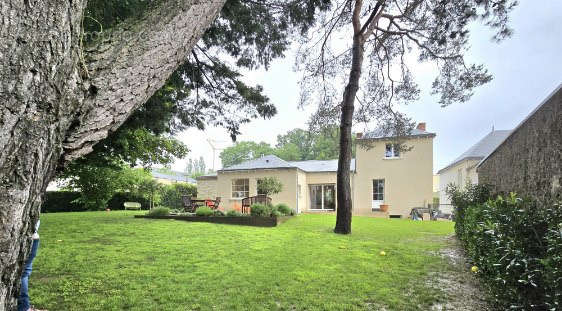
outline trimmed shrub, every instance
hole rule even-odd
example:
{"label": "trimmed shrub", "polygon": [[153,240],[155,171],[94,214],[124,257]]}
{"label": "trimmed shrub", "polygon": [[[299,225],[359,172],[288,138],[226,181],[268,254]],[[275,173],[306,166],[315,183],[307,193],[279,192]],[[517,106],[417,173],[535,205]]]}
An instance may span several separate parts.
{"label": "trimmed shrub", "polygon": [[225,213],[223,211],[219,210],[213,210],[213,216],[225,216]]}
{"label": "trimmed shrub", "polygon": [[196,216],[212,216],[214,213],[212,209],[208,207],[204,206],[197,208],[196,213],[195,211]]}
{"label": "trimmed shrub", "polygon": [[257,216],[268,217],[270,216],[272,211],[272,207],[268,205],[262,204],[253,204],[250,208],[250,212],[252,216]]}
{"label": "trimmed shrub", "polygon": [[245,215],[240,212],[235,210],[229,210],[226,214],[226,216],[233,217],[241,217]]}
{"label": "trimmed shrub", "polygon": [[458,237],[470,258],[479,269],[478,275],[482,278],[490,291],[499,309],[536,310],[560,310],[562,305],[562,211],[560,203],[540,203],[534,200],[522,199],[513,194],[506,197],[499,196],[494,199],[484,199],[490,193],[482,187],[470,185],[464,192],[454,188],[450,192],[451,199],[456,208],[456,220],[455,229]]}
{"label": "trimmed shrub", "polygon": [[272,217],[276,216],[275,217],[283,216],[283,215],[280,211],[276,210],[272,211],[270,216]]}
{"label": "trimmed shrub", "polygon": [[[72,191],[50,191],[45,194],[41,208],[41,213],[64,212],[69,212],[88,211],[87,207],[82,203],[80,201],[81,193]],[[107,202],[107,208],[114,210],[124,210],[123,202],[137,202],[141,203],[141,209],[149,209],[149,201],[141,196],[128,193],[118,192]]]}
{"label": "trimmed shrub", "polygon": [[197,186],[185,183],[173,183],[175,184],[167,185],[163,186],[161,190],[159,191],[161,200],[161,204],[172,207],[173,208],[180,209],[183,207],[182,196],[184,195],[192,197],[197,197]]}
{"label": "trimmed shrub", "polygon": [[145,198],[139,195],[135,195],[131,193],[125,192],[118,192],[109,200],[106,207],[112,210],[124,210],[124,206],[123,203],[128,202],[137,202],[141,204],[141,209],[149,210],[150,206],[150,201]]}
{"label": "trimmed shrub", "polygon": [[287,206],[289,205],[282,203],[276,205],[276,210],[280,212],[283,215],[292,215],[292,209]]}
{"label": "trimmed shrub", "polygon": [[84,204],[78,202],[78,200],[81,196],[81,192],[67,191],[47,191],[43,198],[43,201],[41,207],[41,213],[65,212],[69,212],[86,211],[87,209]]}
{"label": "trimmed shrub", "polygon": [[154,208],[147,213],[147,215],[152,216],[165,216],[169,215],[170,211],[170,209],[166,207],[156,207],[158,208]]}

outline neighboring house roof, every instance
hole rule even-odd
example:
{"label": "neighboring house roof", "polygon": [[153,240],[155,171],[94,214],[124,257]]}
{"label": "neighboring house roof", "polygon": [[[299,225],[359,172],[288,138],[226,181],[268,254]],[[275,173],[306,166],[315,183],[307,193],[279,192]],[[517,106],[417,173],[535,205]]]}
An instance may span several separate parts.
{"label": "neighboring house roof", "polygon": [[164,172],[155,169],[151,171],[151,173],[154,178],[170,180],[180,182],[185,182],[195,184],[197,183],[195,179],[192,178],[187,176],[183,173],[174,171],[168,171]]}
{"label": "neighboring house roof", "polygon": [[[297,168],[307,172],[333,172],[337,171],[337,166],[338,160],[320,160],[298,161],[289,162],[281,159],[273,155],[268,155],[262,157],[224,168],[220,171],[234,171],[243,170],[266,169],[286,169]],[[355,170],[355,160],[352,158],[351,167],[351,171]]]}
{"label": "neighboring house roof", "polygon": [[[378,128],[371,132],[366,133],[359,139],[385,139],[398,137],[393,133],[392,133],[381,128]],[[409,135],[406,135],[406,137],[435,137],[436,133],[431,133],[426,131],[415,128],[416,129],[413,129]]]}
{"label": "neighboring house roof", "polygon": [[509,135],[505,136],[502,141],[497,144],[494,149],[489,152],[477,165],[476,168],[477,168],[491,156],[511,135],[520,129],[523,125],[530,118],[544,105],[548,102],[549,102],[552,97],[560,91],[562,90],[562,82],[557,88],[548,95],[546,99],[545,99],[524,119],[511,131],[510,131]]}
{"label": "neighboring house roof", "polygon": [[512,131],[510,130],[497,130],[491,132],[467,150],[454,160],[448,165],[442,169],[438,171],[438,174],[449,168],[454,166],[459,163],[465,160],[480,160],[486,157],[492,152],[509,136]]}

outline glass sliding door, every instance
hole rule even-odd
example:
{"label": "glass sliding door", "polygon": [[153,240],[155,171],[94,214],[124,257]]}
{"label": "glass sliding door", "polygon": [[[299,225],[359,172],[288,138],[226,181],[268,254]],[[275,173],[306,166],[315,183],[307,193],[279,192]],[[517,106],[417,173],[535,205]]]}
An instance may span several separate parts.
{"label": "glass sliding door", "polygon": [[324,209],[331,210],[335,210],[336,205],[335,196],[335,185],[325,185],[323,186],[324,194]]}
{"label": "glass sliding door", "polygon": [[322,209],[322,186],[320,185],[311,185],[310,188],[310,195],[311,203],[310,208],[313,209]]}
{"label": "glass sliding door", "polygon": [[310,185],[310,210],[335,210],[336,206],[336,190],[334,184],[322,184],[318,185]]}

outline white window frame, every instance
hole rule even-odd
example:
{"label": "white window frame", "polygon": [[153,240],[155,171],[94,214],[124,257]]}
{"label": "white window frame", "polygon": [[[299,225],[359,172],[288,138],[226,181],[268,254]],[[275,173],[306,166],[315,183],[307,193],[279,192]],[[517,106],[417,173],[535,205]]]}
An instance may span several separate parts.
{"label": "white window frame", "polygon": [[[372,211],[376,211],[380,210],[380,205],[385,202],[384,201],[386,186],[386,182],[384,178],[381,178],[377,179],[372,179],[372,191],[371,195],[372,203]],[[383,186],[382,193],[378,191],[378,186],[376,190],[375,188],[375,181],[382,181]],[[375,194],[377,194],[378,199],[378,195],[382,195],[382,199],[379,199],[375,200]]]}
{"label": "white window frame", "polygon": [[[384,158],[387,159],[399,159],[400,157],[400,149],[398,148],[398,144],[390,143],[386,143],[385,145]],[[387,153],[388,146],[390,146],[390,154]]]}
{"label": "white window frame", "polygon": [[[234,199],[242,199],[248,197],[249,197],[249,179],[247,178],[240,178],[236,179],[232,179],[231,184],[231,197]],[[238,181],[243,181],[244,183],[245,184],[238,185],[237,183]],[[240,190],[240,186],[241,188],[243,190]],[[237,188],[234,187],[239,187]]]}
{"label": "white window frame", "polygon": [[318,209],[319,208],[310,208],[311,211],[335,211],[337,208],[337,199],[338,198],[334,197],[335,201],[334,202],[335,204],[334,209],[326,209],[324,200],[325,200],[324,193],[324,188],[327,186],[332,186],[334,187],[334,191],[337,191],[336,186],[336,184],[329,183],[331,184],[309,184],[309,196],[313,193],[310,189],[310,188],[314,186],[320,186],[321,192],[321,204],[322,208]]}

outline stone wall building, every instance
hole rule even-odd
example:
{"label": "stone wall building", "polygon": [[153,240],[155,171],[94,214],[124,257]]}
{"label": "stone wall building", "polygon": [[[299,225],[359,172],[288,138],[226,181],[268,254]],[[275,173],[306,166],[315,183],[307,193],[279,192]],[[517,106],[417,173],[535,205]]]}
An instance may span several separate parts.
{"label": "stone wall building", "polygon": [[491,153],[478,164],[477,169],[480,183],[492,185],[496,191],[508,193],[514,191],[523,196],[530,196],[542,200],[554,197],[562,198],[562,84],[551,93],[528,117],[524,119],[502,143]]}

